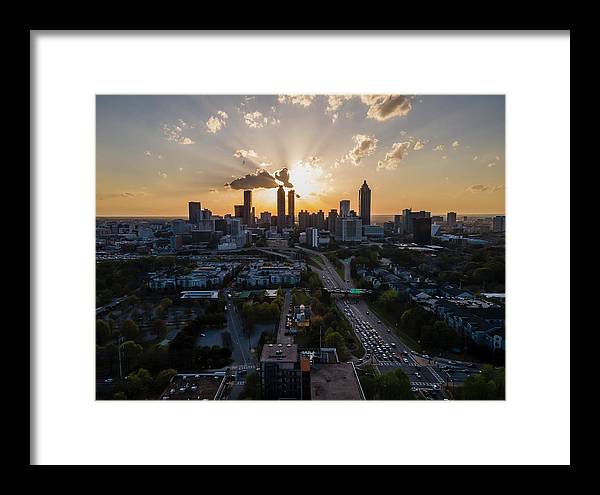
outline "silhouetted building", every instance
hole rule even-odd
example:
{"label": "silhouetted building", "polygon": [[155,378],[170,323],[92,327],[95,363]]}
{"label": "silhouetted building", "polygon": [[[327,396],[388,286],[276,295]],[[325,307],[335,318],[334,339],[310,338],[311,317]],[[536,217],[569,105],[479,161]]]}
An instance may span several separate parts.
{"label": "silhouetted building", "polygon": [[331,209],[327,218],[327,228],[331,233],[332,237],[333,236],[335,235],[336,221],[338,217],[338,214],[336,209]]}
{"label": "silhouetted building", "polygon": [[289,224],[290,226],[294,226],[295,222],[295,192],[293,189],[288,191],[288,214]]}
{"label": "silhouetted building", "polygon": [[315,219],[315,223],[313,226],[320,230],[324,230],[325,228],[325,219],[324,212],[320,209],[316,214]]}
{"label": "silhouetted building", "polygon": [[298,223],[300,230],[305,230],[308,226],[309,228],[310,219],[310,215],[307,211],[303,210],[302,209],[299,213],[298,218]]}
{"label": "silhouetted building", "polygon": [[419,217],[413,219],[413,239],[415,243],[420,244],[427,244],[431,243],[431,217]]}
{"label": "silhouetted building", "polygon": [[252,225],[250,220],[251,216],[252,190],[245,190],[243,193],[244,202],[243,207],[243,224],[248,226]]}
{"label": "silhouetted building", "polygon": [[241,219],[243,223],[244,213],[244,205],[234,205],[234,217],[237,218]]}
{"label": "silhouetted building", "polygon": [[279,232],[282,232],[284,227],[286,224],[286,219],[285,196],[285,191],[282,185],[278,187],[277,194],[277,227]]}
{"label": "silhouetted building", "polygon": [[492,221],[492,228],[493,232],[505,232],[505,216],[495,216]]}
{"label": "silhouetted building", "polygon": [[358,242],[362,241],[362,219],[359,217],[346,216],[348,217],[338,217],[336,221],[335,236],[336,241],[345,242]]}
{"label": "silhouetted building", "polygon": [[371,191],[365,179],[363,184],[359,190],[359,216],[361,217],[363,226],[370,225],[371,213]]}
{"label": "silhouetted building", "polygon": [[189,202],[188,205],[189,219],[189,223],[196,225],[198,224],[202,216],[201,207],[201,202]]}
{"label": "silhouetted building", "polygon": [[299,400],[302,399],[302,372],[298,355],[298,346],[295,344],[265,344],[262,351],[260,363],[261,371],[261,380],[262,398],[266,400],[293,399]]}
{"label": "silhouetted building", "polygon": [[456,226],[456,222],[457,216],[456,212],[448,212],[447,215],[447,227],[449,228],[453,228]]}

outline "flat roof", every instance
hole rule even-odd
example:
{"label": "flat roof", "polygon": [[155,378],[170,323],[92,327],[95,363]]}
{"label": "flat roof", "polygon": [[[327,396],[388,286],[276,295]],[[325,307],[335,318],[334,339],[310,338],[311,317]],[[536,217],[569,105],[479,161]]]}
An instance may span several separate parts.
{"label": "flat roof", "polygon": [[298,348],[297,344],[287,344],[280,343],[276,344],[264,344],[261,355],[261,362],[296,362],[298,359]]}
{"label": "flat roof", "polygon": [[338,363],[334,364],[314,363],[311,369],[310,379],[311,385],[311,400],[364,400],[361,388],[352,364],[348,363]]}

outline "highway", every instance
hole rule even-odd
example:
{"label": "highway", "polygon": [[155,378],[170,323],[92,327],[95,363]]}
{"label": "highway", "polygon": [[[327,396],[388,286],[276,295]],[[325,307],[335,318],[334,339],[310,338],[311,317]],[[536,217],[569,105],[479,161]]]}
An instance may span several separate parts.
{"label": "highway", "polygon": [[[411,382],[413,390],[433,391],[439,399],[444,398],[442,390],[446,384],[457,383],[463,381],[478,370],[474,368],[469,368],[470,363],[458,362],[449,363],[448,360],[421,355],[402,342],[391,327],[380,321],[377,316],[372,314],[367,304],[363,299],[353,298],[346,300],[340,298],[335,302],[351,324],[355,333],[360,340],[367,353],[363,358],[355,361],[355,366],[359,367],[365,364],[374,364],[380,372],[391,371],[400,367]],[[319,259],[323,269],[311,268],[321,277],[324,287],[349,289],[354,287],[350,275],[350,263],[344,263],[345,280],[342,280],[330,261],[323,254],[298,246],[296,248]],[[449,373],[441,367],[447,367],[451,369]]]}

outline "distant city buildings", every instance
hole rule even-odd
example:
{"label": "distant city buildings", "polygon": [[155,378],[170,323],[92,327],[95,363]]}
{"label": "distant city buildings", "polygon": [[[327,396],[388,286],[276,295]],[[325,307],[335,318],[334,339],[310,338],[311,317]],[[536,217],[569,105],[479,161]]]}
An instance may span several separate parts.
{"label": "distant city buildings", "polygon": [[500,232],[505,232],[505,216],[501,215],[503,216],[498,215],[500,216],[495,216],[492,221],[492,231],[497,233]]}
{"label": "distant city buildings", "polygon": [[448,212],[447,215],[447,226],[449,229],[453,229],[456,225],[457,221],[457,216],[456,212]]}
{"label": "distant city buildings", "polygon": [[341,200],[340,202],[340,206],[339,210],[340,210],[339,216],[343,218],[348,216],[350,211],[350,200]]}

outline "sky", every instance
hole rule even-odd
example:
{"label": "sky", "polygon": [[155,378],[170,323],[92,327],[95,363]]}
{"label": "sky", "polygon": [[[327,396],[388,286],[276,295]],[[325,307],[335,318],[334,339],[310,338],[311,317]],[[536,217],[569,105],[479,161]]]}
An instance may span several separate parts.
{"label": "sky", "polygon": [[257,217],[261,211],[276,212],[276,190],[279,185],[296,190],[296,211],[339,208],[340,199],[350,199],[352,208],[358,212],[358,190],[365,179],[372,190],[372,214],[400,214],[403,209],[426,210],[439,215],[453,210],[460,214],[505,214],[505,99],[503,95],[215,95],[98,95],[96,99],[96,211],[98,216],[187,216],[188,201],[198,201],[216,215],[233,214],[233,204],[243,204],[243,189],[252,189]]}

